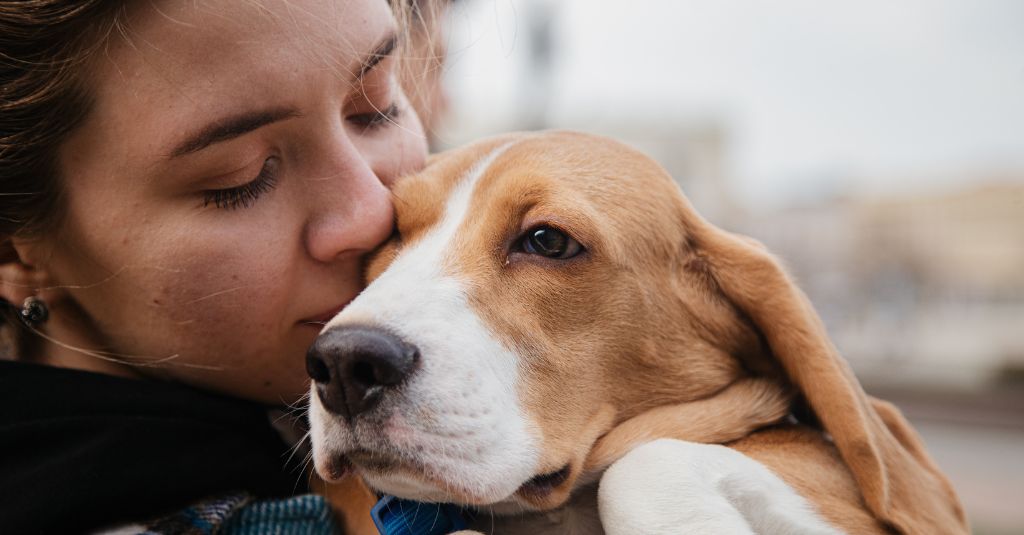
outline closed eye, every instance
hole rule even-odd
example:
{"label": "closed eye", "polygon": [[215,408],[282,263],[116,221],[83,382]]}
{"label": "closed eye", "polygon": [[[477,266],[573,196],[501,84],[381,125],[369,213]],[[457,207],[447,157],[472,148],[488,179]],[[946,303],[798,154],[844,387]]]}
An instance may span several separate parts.
{"label": "closed eye", "polygon": [[401,109],[396,102],[394,102],[382,109],[377,109],[372,112],[351,115],[346,118],[348,121],[358,126],[362,126],[364,132],[370,130],[375,130],[391,124],[397,124],[397,120],[401,114]]}
{"label": "closed eye", "polygon": [[277,176],[280,160],[273,156],[266,159],[257,176],[251,181],[241,185],[228,188],[203,191],[203,206],[213,205],[220,209],[231,210],[250,207],[264,194],[274,189],[277,184]]}

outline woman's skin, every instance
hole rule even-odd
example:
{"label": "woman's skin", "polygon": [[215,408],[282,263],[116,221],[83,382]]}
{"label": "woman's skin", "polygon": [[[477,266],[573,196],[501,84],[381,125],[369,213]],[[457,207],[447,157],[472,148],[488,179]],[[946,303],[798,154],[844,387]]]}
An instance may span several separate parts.
{"label": "woman's skin", "polygon": [[[129,16],[126,35],[115,37],[90,70],[95,107],[61,149],[59,163],[65,188],[66,214],[58,228],[39,239],[14,241],[20,260],[0,267],[3,297],[16,304],[35,293],[50,306],[50,320],[41,328],[48,339],[39,358],[45,364],[178,381],[266,403],[294,402],[308,387],[303,355],[321,325],[360,291],[362,257],[391,235],[393,214],[387,187],[398,175],[422,168],[426,150],[422,129],[398,84],[395,59],[384,54],[398,30],[387,3],[381,0],[300,0],[256,2],[175,0],[142,4]],[[121,359],[149,365],[127,365]]]}

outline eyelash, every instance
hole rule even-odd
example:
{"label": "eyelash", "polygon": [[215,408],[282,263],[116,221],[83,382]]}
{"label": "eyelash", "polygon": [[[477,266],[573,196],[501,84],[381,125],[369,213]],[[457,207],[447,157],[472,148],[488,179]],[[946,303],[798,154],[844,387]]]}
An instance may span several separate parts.
{"label": "eyelash", "polygon": [[401,110],[396,103],[392,103],[383,109],[376,110],[372,113],[361,114],[350,116],[348,120],[358,125],[363,127],[364,131],[377,129],[390,124],[394,124],[401,114]]}
{"label": "eyelash", "polygon": [[218,209],[232,210],[251,207],[261,195],[270,191],[278,184],[276,176],[278,160],[276,157],[269,157],[264,163],[259,173],[255,179],[245,184],[230,188],[205,191],[203,206],[215,205]]}
{"label": "eyelash", "polygon": [[[251,207],[261,195],[270,191],[277,185],[276,169],[277,165],[277,157],[272,157],[267,159],[256,178],[248,183],[230,188],[204,191],[203,207],[213,205],[220,209],[231,210]],[[350,121],[363,127],[364,131],[372,131],[395,123],[402,111],[395,102],[385,108],[372,113],[360,114],[349,117]]]}

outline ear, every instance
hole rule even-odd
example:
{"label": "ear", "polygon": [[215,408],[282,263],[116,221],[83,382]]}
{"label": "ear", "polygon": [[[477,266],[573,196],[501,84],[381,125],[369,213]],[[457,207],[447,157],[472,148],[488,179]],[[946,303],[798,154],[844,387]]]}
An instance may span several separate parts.
{"label": "ear", "polygon": [[759,243],[723,231],[709,224],[688,207],[684,223],[689,231],[697,253],[708,266],[721,293],[749,318],[763,334],[772,353],[832,438],[842,458],[851,471],[871,512],[901,533],[932,533],[967,532],[966,517],[952,486],[930,458],[917,435],[895,407],[868,398],[847,364],[829,340],[822,323],[806,297],[793,283],[775,259]]}
{"label": "ear", "polygon": [[0,243],[0,298],[18,307],[29,297],[38,295],[40,289],[48,286],[48,278],[46,273],[35,264],[33,260],[37,255],[37,247],[35,243],[9,239]]}

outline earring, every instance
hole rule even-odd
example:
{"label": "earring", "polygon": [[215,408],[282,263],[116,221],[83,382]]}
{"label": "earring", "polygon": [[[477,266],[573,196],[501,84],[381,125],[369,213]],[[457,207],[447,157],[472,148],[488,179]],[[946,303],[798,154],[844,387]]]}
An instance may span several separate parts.
{"label": "earring", "polygon": [[49,312],[45,302],[37,297],[34,296],[26,298],[20,311],[20,316],[23,322],[29,327],[33,328],[47,321]]}

